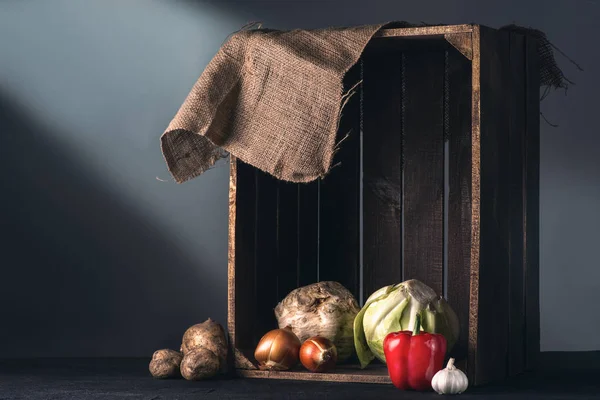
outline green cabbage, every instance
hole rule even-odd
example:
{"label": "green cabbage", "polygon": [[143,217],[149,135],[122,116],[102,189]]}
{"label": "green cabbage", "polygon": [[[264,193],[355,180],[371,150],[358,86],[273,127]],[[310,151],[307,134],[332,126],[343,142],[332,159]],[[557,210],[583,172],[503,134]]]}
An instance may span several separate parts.
{"label": "green cabbage", "polygon": [[413,279],[394,285],[383,287],[372,294],[354,320],[354,339],[356,351],[362,368],[364,368],[376,357],[384,363],[383,341],[389,333],[404,330],[413,330],[417,313],[421,313],[421,330],[426,332],[443,334],[447,341],[447,352],[455,344],[459,334],[459,325],[457,316],[443,297],[437,295],[433,289],[419,281]]}

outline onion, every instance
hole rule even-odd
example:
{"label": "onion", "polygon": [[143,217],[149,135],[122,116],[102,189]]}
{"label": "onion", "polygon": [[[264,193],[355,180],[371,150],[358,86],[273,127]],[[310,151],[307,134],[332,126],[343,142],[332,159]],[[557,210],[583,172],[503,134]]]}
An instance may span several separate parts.
{"label": "onion", "polygon": [[259,369],[264,370],[285,370],[289,369],[297,364],[299,357],[299,351],[301,343],[297,336],[293,333],[290,327],[282,329],[277,329],[270,331],[262,337],[255,351],[255,357],[259,364]]}
{"label": "onion", "polygon": [[312,372],[325,372],[331,370],[335,365],[337,361],[337,351],[335,346],[332,341],[323,337],[318,336],[307,339],[300,348],[300,360],[303,366]]}

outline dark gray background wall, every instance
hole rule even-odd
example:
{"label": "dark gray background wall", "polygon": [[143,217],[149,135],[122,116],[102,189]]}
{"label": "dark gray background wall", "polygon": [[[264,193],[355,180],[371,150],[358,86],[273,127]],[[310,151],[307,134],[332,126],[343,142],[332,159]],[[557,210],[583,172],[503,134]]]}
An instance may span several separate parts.
{"label": "dark gray background wall", "polygon": [[542,124],[541,176],[541,350],[600,350],[600,313],[595,300],[600,288],[600,269],[596,251],[600,240],[600,133],[597,126],[600,56],[598,52],[600,5],[594,0],[479,1],[475,0],[401,1],[241,1],[99,0],[5,1],[0,2],[0,267],[0,357],[67,356],[147,356],[158,347],[177,347],[184,328],[208,317],[226,323],[226,248],[228,164],[222,163],[198,179],[182,185],[156,179],[169,179],[157,140],[201,72],[229,33],[256,19],[273,28],[313,28],[401,20],[452,23],[476,22],[494,27],[513,22],[544,29],[555,44],[583,65],[587,73],[579,74],[562,58],[566,74],[578,82],[566,98],[560,91],[543,102],[542,110],[559,128]]}

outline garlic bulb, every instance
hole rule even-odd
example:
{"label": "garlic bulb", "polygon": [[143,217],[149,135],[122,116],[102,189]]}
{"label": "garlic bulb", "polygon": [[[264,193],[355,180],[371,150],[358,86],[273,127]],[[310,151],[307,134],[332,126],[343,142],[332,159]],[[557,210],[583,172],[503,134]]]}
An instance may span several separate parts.
{"label": "garlic bulb", "polygon": [[468,378],[463,372],[454,366],[455,358],[450,358],[446,367],[435,374],[432,379],[432,388],[439,394],[459,394],[465,391],[468,386]]}

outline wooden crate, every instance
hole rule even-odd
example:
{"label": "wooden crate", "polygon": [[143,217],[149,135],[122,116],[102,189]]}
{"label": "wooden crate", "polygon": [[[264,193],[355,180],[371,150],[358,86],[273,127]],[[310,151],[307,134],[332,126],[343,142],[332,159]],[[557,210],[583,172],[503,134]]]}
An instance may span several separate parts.
{"label": "wooden crate", "polygon": [[[461,335],[451,354],[467,372],[471,385],[479,385],[512,376],[534,365],[539,349],[538,243],[539,239],[539,72],[535,40],[476,25],[385,29],[368,46],[359,63],[346,76],[348,87],[363,78],[363,84],[344,110],[338,137],[351,133],[334,160],[340,163],[325,179],[308,184],[295,184],[279,181],[235,159],[231,158],[229,249],[229,307],[228,328],[233,345],[253,362],[253,351],[262,335],[277,326],[272,308],[292,289],[322,280],[336,280],[349,289],[361,302],[378,288],[412,278],[419,279],[446,297],[460,319]],[[330,374],[312,374],[300,368],[285,373],[238,369],[243,377],[390,383],[385,366],[376,362],[362,371],[355,365],[340,366]]]}

